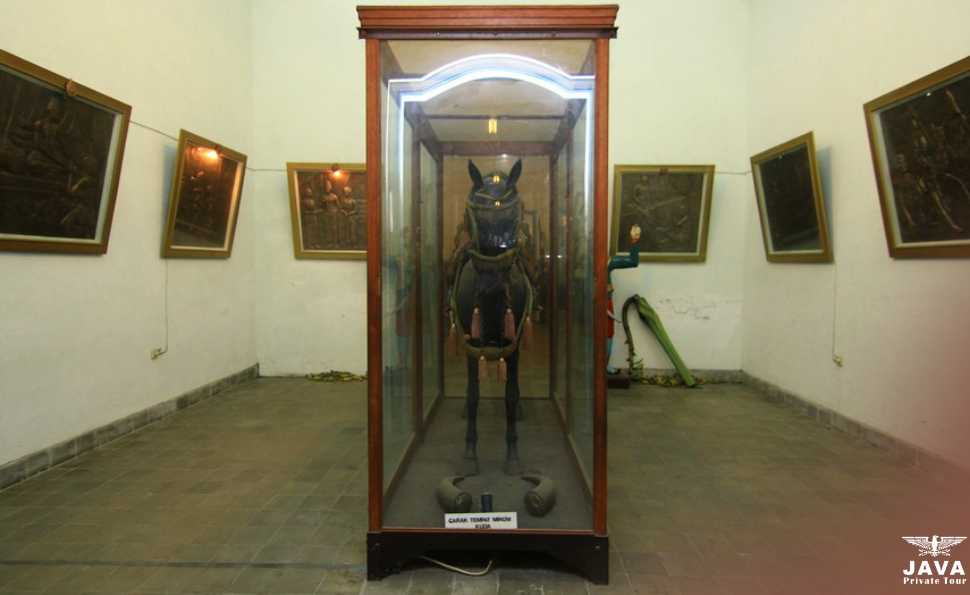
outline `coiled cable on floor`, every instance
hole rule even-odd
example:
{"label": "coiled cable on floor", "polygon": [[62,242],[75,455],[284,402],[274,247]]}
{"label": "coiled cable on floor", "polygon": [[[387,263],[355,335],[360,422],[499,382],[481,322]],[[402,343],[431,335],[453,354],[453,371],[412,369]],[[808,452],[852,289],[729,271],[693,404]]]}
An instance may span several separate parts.
{"label": "coiled cable on floor", "polygon": [[491,558],[485,568],[479,571],[466,570],[446,563],[436,559],[425,556],[419,556],[419,558],[445,569],[467,576],[478,577],[486,575],[492,568],[494,564],[494,560]]}

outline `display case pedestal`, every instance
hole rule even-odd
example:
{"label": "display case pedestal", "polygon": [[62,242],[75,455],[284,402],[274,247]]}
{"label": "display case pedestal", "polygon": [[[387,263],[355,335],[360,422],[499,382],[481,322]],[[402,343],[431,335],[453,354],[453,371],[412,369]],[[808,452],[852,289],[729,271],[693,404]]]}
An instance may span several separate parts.
{"label": "display case pedestal", "polygon": [[621,369],[613,374],[607,373],[607,387],[613,389],[630,389],[631,381],[629,371],[625,369]]}
{"label": "display case pedestal", "polygon": [[[547,6],[359,6],[360,36],[366,40],[367,137],[368,421],[368,578],[378,580],[402,569],[408,560],[464,557],[473,566],[491,559],[504,568],[547,557],[601,585],[608,583],[606,399],[609,40],[616,36],[616,5]],[[496,525],[444,515],[485,510],[503,516]]]}
{"label": "display case pedestal", "polygon": [[526,535],[518,531],[494,532],[467,532],[447,530],[438,531],[418,530],[384,530],[368,533],[367,546],[367,570],[368,580],[378,580],[398,572],[404,563],[421,555],[432,555],[436,552],[473,551],[493,553],[497,556],[514,556],[516,552],[540,552],[550,555],[586,577],[594,584],[606,585],[609,580],[609,537],[592,535],[585,532],[566,533],[562,532],[547,533],[531,531]]}

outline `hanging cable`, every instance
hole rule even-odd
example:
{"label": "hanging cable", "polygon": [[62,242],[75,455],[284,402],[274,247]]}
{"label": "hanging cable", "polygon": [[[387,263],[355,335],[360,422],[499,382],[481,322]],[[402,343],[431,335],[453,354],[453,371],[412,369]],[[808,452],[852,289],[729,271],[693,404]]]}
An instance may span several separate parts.
{"label": "hanging cable", "polygon": [[843,357],[838,352],[838,264],[833,261],[832,266],[833,281],[832,302],[832,344],[831,349],[833,362],[837,367],[842,367],[844,363]]}
{"label": "hanging cable", "polygon": [[419,556],[419,558],[443,568],[466,576],[477,577],[483,576],[490,572],[494,564],[494,560],[490,559],[484,569],[478,571],[466,570],[426,556]]}
{"label": "hanging cable", "polygon": [[153,349],[150,354],[152,360],[156,359],[168,352],[169,344],[169,259],[164,259],[163,292],[163,310],[164,332],[164,340],[163,347]]}
{"label": "hanging cable", "polygon": [[178,142],[178,137],[171,135],[151,126],[137,121],[133,119],[130,119],[130,122],[142,128],[156,133],[172,140]]}
{"label": "hanging cable", "polygon": [[[130,123],[135,125],[141,128],[155,133],[176,142],[180,141],[178,137],[163,131],[150,125],[139,122],[133,119],[129,119]],[[284,172],[288,171],[284,168],[256,168],[247,166],[245,169],[249,171],[280,172],[286,173]]]}

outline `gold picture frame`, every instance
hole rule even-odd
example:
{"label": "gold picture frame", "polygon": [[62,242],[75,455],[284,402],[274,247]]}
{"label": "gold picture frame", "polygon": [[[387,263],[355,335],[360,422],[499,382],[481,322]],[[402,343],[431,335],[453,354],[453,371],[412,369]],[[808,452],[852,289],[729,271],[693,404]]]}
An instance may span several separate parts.
{"label": "gold picture frame", "polygon": [[826,209],[818,174],[813,133],[809,132],[751,157],[751,167],[766,257],[769,262],[782,263],[830,263],[833,259]]}
{"label": "gold picture frame", "polygon": [[0,118],[5,124],[0,140],[0,251],[103,254],[107,251],[131,111],[131,106],[0,49]]}
{"label": "gold picture frame", "polygon": [[639,258],[640,262],[705,262],[706,258],[715,165],[614,165],[614,199],[610,240],[611,254],[629,254],[630,235],[620,232],[638,224],[642,231]]}
{"label": "gold picture frame", "polygon": [[173,176],[166,229],[163,241],[162,256],[168,258],[229,258],[232,251],[247,160],[246,155],[183,129],[179,136],[176,167]]}
{"label": "gold picture frame", "polygon": [[364,260],[367,256],[367,233],[366,229],[367,189],[366,165],[357,163],[343,163],[337,164],[288,162],[287,170],[294,251],[295,258],[326,260],[337,259]]}
{"label": "gold picture frame", "polygon": [[864,106],[869,141],[888,249],[891,258],[939,258],[970,257],[970,101],[970,56],[868,102]]}

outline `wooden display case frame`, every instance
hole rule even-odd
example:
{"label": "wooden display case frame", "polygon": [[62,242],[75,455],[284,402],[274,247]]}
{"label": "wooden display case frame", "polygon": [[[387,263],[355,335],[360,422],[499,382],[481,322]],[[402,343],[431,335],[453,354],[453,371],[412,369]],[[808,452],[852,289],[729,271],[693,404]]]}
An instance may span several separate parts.
{"label": "wooden display case frame", "polygon": [[[358,6],[359,35],[366,43],[366,163],[368,182],[367,306],[368,310],[368,511],[367,567],[369,579],[380,579],[398,570],[404,562],[430,551],[540,551],[550,554],[573,566],[597,584],[608,583],[607,487],[606,316],[606,295],[608,244],[608,175],[609,40],[616,37],[616,5],[496,6]],[[382,192],[381,93],[382,61],[387,59],[381,41],[402,40],[478,39],[499,40],[588,39],[593,41],[595,65],[593,183],[594,206],[593,237],[593,377],[594,405],[592,495],[592,530],[538,530],[534,529],[467,531],[438,528],[384,528],[383,515],[385,501],[382,422],[382,388],[383,384],[381,268]]]}

